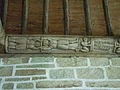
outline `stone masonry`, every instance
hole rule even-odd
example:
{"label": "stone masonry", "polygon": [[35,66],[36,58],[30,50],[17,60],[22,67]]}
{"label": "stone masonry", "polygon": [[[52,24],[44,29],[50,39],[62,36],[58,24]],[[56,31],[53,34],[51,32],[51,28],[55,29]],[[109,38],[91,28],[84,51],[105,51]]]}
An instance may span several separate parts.
{"label": "stone masonry", "polygon": [[26,89],[33,90],[120,90],[120,58],[106,58],[80,57],[72,57],[66,58],[68,57],[63,58],[57,57],[18,57],[16,58],[0,58],[0,90],[28,90]]}

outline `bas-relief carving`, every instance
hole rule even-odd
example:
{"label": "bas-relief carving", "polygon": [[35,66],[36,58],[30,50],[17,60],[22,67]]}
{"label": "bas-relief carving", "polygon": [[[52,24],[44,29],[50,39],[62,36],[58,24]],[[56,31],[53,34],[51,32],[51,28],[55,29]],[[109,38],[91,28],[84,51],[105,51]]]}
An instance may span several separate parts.
{"label": "bas-relief carving", "polygon": [[80,49],[81,52],[90,52],[90,51],[92,47],[92,45],[91,38],[81,38],[80,43],[81,48]]}
{"label": "bas-relief carving", "polygon": [[49,37],[45,36],[44,37],[40,36],[32,37],[33,36],[29,37],[28,36],[20,37],[12,37],[10,36],[8,40],[8,53],[15,52],[15,53],[20,51],[19,50],[24,53],[28,52],[33,53],[33,52],[36,53],[84,53],[82,52],[87,53],[120,53],[120,40],[116,40],[118,41],[115,43],[115,39],[111,38],[101,38],[103,39],[99,38],[81,37],[80,38],[78,37],[74,38],[70,37],[65,38],[61,37],[51,37],[53,36]]}
{"label": "bas-relief carving", "polygon": [[1,19],[0,21],[0,44],[3,45],[4,45],[4,42],[5,34],[3,29]]}
{"label": "bas-relief carving", "polygon": [[120,39],[117,39],[115,43],[114,52],[120,54]]}
{"label": "bas-relief carving", "polygon": [[45,51],[59,50],[71,50],[75,52],[78,51],[79,47],[78,48],[79,44],[78,38],[45,38],[43,39],[42,40],[42,50]]}
{"label": "bas-relief carving", "polygon": [[96,52],[100,52],[103,53],[101,52],[106,53],[113,53],[114,43],[114,39],[112,38],[94,38],[93,41],[93,51]]}
{"label": "bas-relief carving", "polygon": [[0,53],[3,53],[4,51],[4,46],[5,42],[4,44],[5,37],[5,34],[3,29],[1,19],[0,20]]}

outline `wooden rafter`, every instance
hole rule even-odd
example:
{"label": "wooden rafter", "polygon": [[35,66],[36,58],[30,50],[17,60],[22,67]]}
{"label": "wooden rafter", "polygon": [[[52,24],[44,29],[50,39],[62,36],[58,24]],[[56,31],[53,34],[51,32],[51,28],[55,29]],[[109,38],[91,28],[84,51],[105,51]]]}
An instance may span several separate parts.
{"label": "wooden rafter", "polygon": [[44,32],[43,30],[44,34],[48,34],[48,18],[49,6],[49,0],[44,0],[44,15],[43,24],[43,28]]}
{"label": "wooden rafter", "polygon": [[112,36],[113,34],[112,30],[112,26],[110,18],[109,8],[108,4],[108,0],[103,0],[103,5],[105,18],[107,28],[107,32],[109,36]]}
{"label": "wooden rafter", "polygon": [[65,35],[69,35],[70,34],[69,23],[69,4],[68,6],[69,0],[63,0],[64,8],[64,33]]}
{"label": "wooden rafter", "polygon": [[27,30],[28,17],[28,13],[29,3],[28,1],[30,0],[23,0],[22,3],[23,7],[22,5],[22,26],[21,24],[22,28],[22,34],[26,34]]}
{"label": "wooden rafter", "polygon": [[89,2],[88,1],[90,0],[83,0],[84,4],[84,8],[85,16],[86,28],[86,34],[88,35],[92,35],[92,29],[91,24],[90,11],[89,6]]}
{"label": "wooden rafter", "polygon": [[3,28],[5,29],[7,19],[8,7],[8,0],[4,0],[4,4],[3,17],[3,21],[2,19],[3,23]]}

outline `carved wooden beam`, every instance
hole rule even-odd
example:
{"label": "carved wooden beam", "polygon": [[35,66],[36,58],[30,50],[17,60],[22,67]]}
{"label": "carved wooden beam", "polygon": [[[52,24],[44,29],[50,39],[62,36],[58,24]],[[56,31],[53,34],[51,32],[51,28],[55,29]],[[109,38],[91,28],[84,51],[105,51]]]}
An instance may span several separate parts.
{"label": "carved wooden beam", "polygon": [[63,53],[68,54],[78,54],[82,53],[91,54],[111,54],[111,55],[115,54],[120,54],[120,38],[118,37],[92,37],[70,36],[52,36],[48,35],[43,36],[39,35],[18,35],[8,35],[6,39],[6,53],[26,53],[47,54],[59,54]]}

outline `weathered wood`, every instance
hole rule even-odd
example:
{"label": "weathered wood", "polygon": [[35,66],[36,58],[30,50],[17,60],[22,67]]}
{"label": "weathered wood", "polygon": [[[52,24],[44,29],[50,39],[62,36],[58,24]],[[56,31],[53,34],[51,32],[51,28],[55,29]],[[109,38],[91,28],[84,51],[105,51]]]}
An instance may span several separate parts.
{"label": "weathered wood", "polygon": [[53,36],[45,35],[47,36],[35,35],[21,35],[17,36],[13,35],[8,35],[6,41],[6,53],[35,53],[44,54],[46,53],[51,54],[55,53],[57,54],[64,53],[69,54],[74,53],[78,54],[83,53],[90,54],[88,53],[97,54],[120,54],[120,38],[110,37],[89,37],[71,36],[66,35],[64,36]]}
{"label": "weathered wood", "polygon": [[8,0],[4,0],[4,5],[3,16],[3,20],[2,18],[3,23],[3,27],[5,30],[7,18],[8,8]]}
{"label": "weathered wood", "polygon": [[103,0],[103,4],[104,12],[105,19],[107,28],[107,32],[109,36],[112,36],[113,35],[112,28],[112,24],[110,18],[109,8],[108,4],[108,0]]}
{"label": "weathered wood", "polygon": [[69,35],[70,33],[70,32],[69,29],[70,31],[69,26],[69,7],[68,2],[69,4],[68,0],[63,0],[64,8],[64,33],[65,35]]}
{"label": "weathered wood", "polygon": [[91,24],[91,20],[90,16],[91,18],[90,14],[89,3],[88,1],[90,0],[83,0],[84,2],[84,8],[85,16],[86,28],[86,34],[88,35],[92,35],[92,28]]}
{"label": "weathered wood", "polygon": [[28,13],[29,5],[28,0],[23,0],[22,3],[23,7],[22,5],[22,34],[26,34],[27,30],[27,26],[28,18]]}
{"label": "weathered wood", "polygon": [[44,34],[48,34],[48,17],[49,5],[49,0],[44,0],[44,17],[43,26]]}

